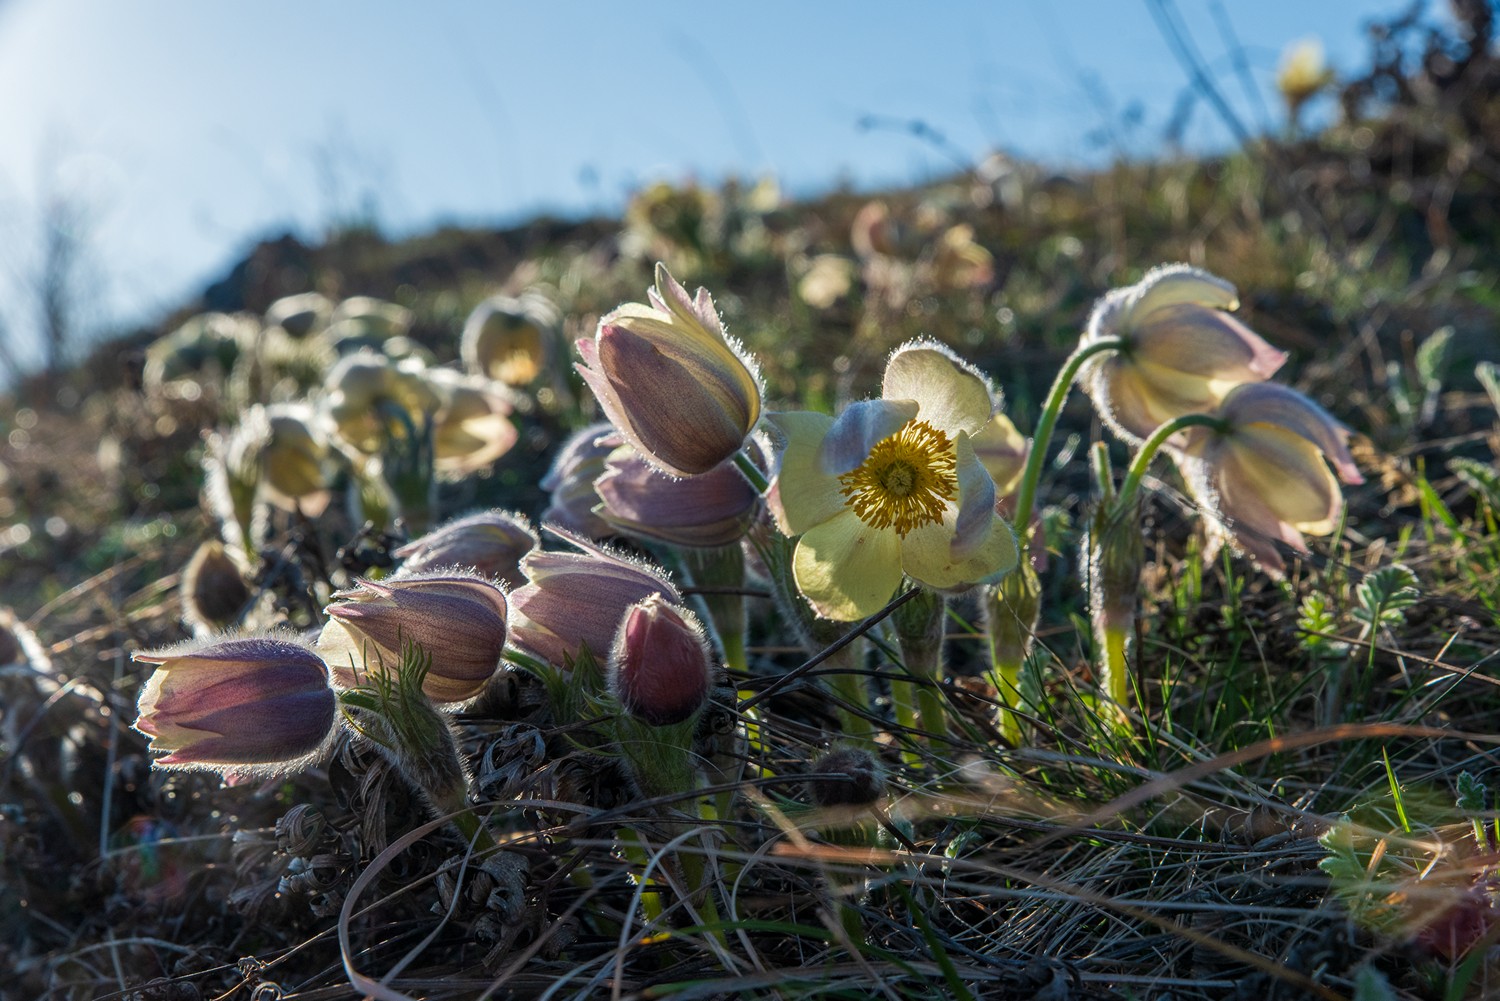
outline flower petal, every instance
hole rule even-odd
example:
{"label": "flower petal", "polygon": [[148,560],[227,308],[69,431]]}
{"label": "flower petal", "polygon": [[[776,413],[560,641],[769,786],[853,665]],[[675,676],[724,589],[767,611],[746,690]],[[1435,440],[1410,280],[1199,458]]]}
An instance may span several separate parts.
{"label": "flower petal", "polygon": [[911,400],[895,400],[877,399],[853,403],[832,423],[820,447],[819,460],[823,472],[836,477],[859,466],[878,442],[894,434],[906,423],[919,415],[919,405]]}
{"label": "flower petal", "polygon": [[837,477],[824,470],[819,459],[821,447],[834,421],[826,415],[803,411],[768,413],[766,419],[782,441],[773,488],[767,495],[767,503],[781,531],[788,536],[796,536],[844,511],[845,507]]}
{"label": "flower petal", "polygon": [[914,530],[902,540],[900,557],[902,570],[916,582],[938,589],[960,588],[975,584],[995,582],[1015,568],[1019,556],[1014,534],[1005,521],[991,511],[988,530],[977,545],[970,545],[962,555],[955,552],[952,524],[933,523]]}
{"label": "flower petal", "polygon": [[1238,307],[1239,303],[1235,287],[1229,282],[1201,269],[1180,263],[1159,266],[1148,272],[1136,286],[1127,308],[1128,314],[1125,322],[1138,323],[1154,311],[1179,303],[1191,303],[1207,307],[1232,310]]}
{"label": "flower petal", "polygon": [[984,539],[989,532],[996,505],[996,483],[976,458],[971,440],[967,434],[960,433],[956,445],[956,470],[958,481],[957,515],[952,530],[951,555],[958,559],[967,558]]}
{"label": "flower petal", "polygon": [[1137,327],[1134,339],[1133,357],[1139,362],[1150,362],[1165,368],[1195,375],[1224,387],[1220,394],[1238,383],[1263,381],[1275,373],[1286,360],[1288,354],[1275,348],[1234,317],[1215,309],[1193,303],[1178,303],[1153,310]]}
{"label": "flower petal", "polygon": [[1348,431],[1317,404],[1296,391],[1278,384],[1264,383],[1238,387],[1225,398],[1222,415],[1234,428],[1264,424],[1283,428],[1301,437],[1319,449],[1333,464],[1343,482],[1353,485],[1365,482],[1347,447]]}
{"label": "flower petal", "polygon": [[794,577],[799,590],[820,616],[841,621],[854,621],[873,614],[889,601],[901,578],[901,542],[893,529],[872,529],[851,512],[845,512],[807,531],[798,543],[793,560]]}
{"label": "flower petal", "polygon": [[997,494],[1002,497],[1014,493],[1018,486],[1028,457],[1030,441],[1019,432],[1007,416],[998,412],[971,440],[976,456],[994,481]]}
{"label": "flower petal", "polygon": [[979,373],[937,342],[912,342],[896,349],[888,361],[883,378],[882,395],[886,400],[912,399],[918,402],[920,418],[952,436],[960,432],[976,433],[988,423],[994,411],[993,397],[989,385]]}

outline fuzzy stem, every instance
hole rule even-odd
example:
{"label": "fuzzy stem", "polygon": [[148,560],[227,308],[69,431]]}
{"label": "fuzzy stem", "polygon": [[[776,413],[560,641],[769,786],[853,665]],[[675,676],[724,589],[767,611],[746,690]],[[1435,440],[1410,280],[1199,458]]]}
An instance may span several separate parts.
{"label": "fuzzy stem", "polygon": [[[943,676],[943,642],[946,617],[946,600],[941,594],[919,587],[919,593],[892,613],[891,620],[895,630],[905,669],[916,681],[893,679],[891,683],[892,697],[898,721],[903,727],[914,728],[928,735],[943,737],[946,733],[946,706],[937,687]],[[907,755],[909,764],[920,767],[920,755],[913,752]]]}
{"label": "fuzzy stem", "polygon": [[742,450],[735,453],[732,459],[738,469],[758,492],[763,495],[768,488],[769,482],[764,473],[745,452]]}
{"label": "fuzzy stem", "polygon": [[1118,494],[1118,503],[1122,505],[1132,500],[1150,464],[1160,449],[1174,436],[1182,431],[1195,426],[1209,427],[1223,432],[1227,426],[1221,418],[1200,414],[1188,414],[1169,420],[1158,427],[1139,448],[1129,467]]}
{"label": "fuzzy stem", "polygon": [[1030,520],[1041,473],[1054,429],[1069,391],[1084,363],[1095,355],[1108,351],[1115,351],[1127,346],[1122,338],[1104,338],[1080,345],[1063,364],[1048,394],[1036,427],[1026,464],[1018,487],[1014,521],[1024,550],[1029,530]]}
{"label": "fuzzy stem", "polygon": [[1031,647],[1040,604],[1040,583],[1030,562],[1023,553],[1020,565],[996,586],[986,590],[984,611],[992,665],[987,680],[996,691],[999,704],[996,721],[1002,739],[1014,746],[1019,746],[1022,738],[1020,676],[1025,659]]}
{"label": "fuzzy stem", "polygon": [[1126,710],[1130,703],[1130,677],[1127,656],[1128,633],[1126,626],[1119,624],[1106,624],[1100,629],[1102,642],[1101,685],[1104,694],[1111,705],[1101,707],[1102,711],[1115,715],[1124,723]]}

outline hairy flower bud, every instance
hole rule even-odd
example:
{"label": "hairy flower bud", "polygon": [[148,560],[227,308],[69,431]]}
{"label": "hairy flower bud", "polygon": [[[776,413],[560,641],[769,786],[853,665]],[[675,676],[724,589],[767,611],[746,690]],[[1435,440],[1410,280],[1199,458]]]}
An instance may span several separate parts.
{"label": "hairy flower bud", "polygon": [[179,587],[184,621],[199,635],[207,635],[228,628],[237,622],[252,598],[243,563],[218,540],[210,540],[199,546],[183,570]]}
{"label": "hairy flower bud", "polygon": [[531,552],[521,563],[529,582],[509,596],[515,613],[511,635],[516,645],[556,667],[562,667],[585,647],[600,661],[611,651],[620,620],[631,606],[655,594],[677,605],[682,597],[660,569],[621,556],[577,536],[549,525],[549,530],[577,547],[582,553]]}
{"label": "hairy flower bud", "polygon": [[630,716],[652,726],[670,726],[696,717],[706,704],[712,687],[713,657],[702,627],[694,614],[663,599],[660,595],[653,595],[631,606],[621,619],[606,666],[606,678],[611,692]]}
{"label": "hairy flower bud", "polygon": [[593,484],[603,505],[596,513],[621,533],[675,545],[699,548],[732,544],[742,538],[758,514],[760,496],[734,465],[726,462],[698,476],[675,479],[658,471],[629,445],[611,452],[601,476]]}
{"label": "hairy flower bud", "polygon": [[540,484],[551,496],[551,502],[541,518],[544,523],[556,524],[574,534],[593,539],[602,539],[616,534],[614,528],[594,511],[601,501],[594,482],[604,473],[606,458],[624,442],[609,422],[598,422],[578,431],[565,442]]}
{"label": "hairy flower bud", "polygon": [[329,684],[329,668],[312,650],[281,636],[250,636],[201,641],[134,655],[136,661],[157,666],[141,694],[136,729],[151,739],[151,750],[170,752],[154,764],[166,767],[197,767],[215,769],[243,766],[273,772],[290,771],[310,761],[336,731],[336,696]]}
{"label": "hairy flower bud", "polygon": [[582,361],[576,368],[597,397],[602,410],[629,443],[658,468],[677,477],[705,473],[737,453],[760,417],[761,388],[758,374],[738,343],[728,338],[708,292],[703,288],[693,297],[659,264],[654,288],[649,291],[650,305],[629,302],[602,318],[595,338],[576,342]]}
{"label": "hairy flower bud", "polygon": [[507,637],[507,597],[497,585],[478,575],[454,571],[440,574],[399,574],[380,582],[362,580],[353,588],[338,592],[327,609],[330,619],[318,638],[318,649],[333,667],[335,680],[343,688],[363,684],[363,674],[378,663],[393,671],[401,665],[403,643],[415,643],[432,658],[422,689],[433,702],[444,704],[461,703],[479,695],[500,664]]}
{"label": "hairy flower bud", "polygon": [[402,571],[406,574],[424,573],[449,568],[468,569],[511,588],[520,586],[525,580],[519,566],[522,558],[539,546],[538,536],[525,517],[515,513],[495,509],[452,520],[397,549],[393,555],[403,560]]}

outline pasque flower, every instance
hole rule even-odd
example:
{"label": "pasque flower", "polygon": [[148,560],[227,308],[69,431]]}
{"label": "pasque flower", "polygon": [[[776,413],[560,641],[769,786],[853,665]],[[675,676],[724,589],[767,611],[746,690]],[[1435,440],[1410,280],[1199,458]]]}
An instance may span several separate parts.
{"label": "pasque flower", "polygon": [[708,702],[713,680],[713,656],[702,626],[690,611],[654,594],[629,607],[620,620],[606,667],[606,678],[610,691],[632,717],[653,726],[666,726],[684,722],[696,716]]}
{"label": "pasque flower", "polygon": [[546,370],[560,337],[561,325],[556,308],[540,294],[531,293],[519,298],[497,295],[485,300],[470,313],[462,334],[460,352],[466,368],[510,386],[525,386],[535,381]]}
{"label": "pasque flower", "polygon": [[745,535],[759,509],[760,495],[732,463],[726,462],[701,475],[677,479],[657,471],[631,446],[622,446],[609,455],[603,472],[593,483],[601,504],[595,513],[620,533],[687,547],[713,547],[733,544]]}
{"label": "pasque flower", "polygon": [[681,596],[661,570],[643,562],[635,561],[551,525],[546,528],[582,551],[577,553],[534,551],[523,560],[522,569],[530,581],[509,596],[513,612],[512,639],[517,646],[558,668],[562,667],[585,647],[601,664],[612,648],[620,620],[630,607],[655,594],[674,604],[681,604]]}
{"label": "pasque flower", "polygon": [[1106,422],[1126,440],[1141,441],[1167,420],[1188,414],[1211,412],[1235,385],[1269,379],[1287,357],[1226,312],[1239,304],[1232,284],[1184,263],[1155,267],[1137,284],[1109,292],[1094,308],[1082,344],[1108,338],[1121,338],[1124,347],[1095,361],[1085,378],[1088,391]]}
{"label": "pasque flower", "polygon": [[150,750],[170,752],[154,763],[166,767],[234,768],[281,772],[292,770],[311,759],[330,740],[336,725],[336,696],[329,683],[329,668],[311,649],[281,636],[243,636],[201,641],[133,655],[136,661],[157,666],[140,696],[136,729],[151,739]]}
{"label": "pasque flower", "polygon": [[501,384],[483,378],[467,377],[448,369],[431,369],[422,374],[440,404],[433,418],[434,469],[438,472],[456,478],[488,468],[515,445],[519,434],[508,416],[513,410],[512,402]]}
{"label": "pasque flower", "polygon": [[1245,384],[1229,392],[1217,413],[1221,426],[1191,428],[1178,459],[1192,492],[1205,509],[1226,519],[1235,544],[1273,574],[1284,570],[1284,563],[1273,542],[1281,541],[1300,553],[1309,552],[1303,534],[1326,535],[1336,528],[1344,505],[1339,482],[1354,485],[1364,481],[1347,448],[1348,431],[1317,404],[1292,389],[1273,383]]}
{"label": "pasque flower", "polygon": [[607,457],[623,444],[623,439],[609,422],[596,422],[574,433],[563,445],[539,485],[550,493],[551,500],[541,519],[543,523],[555,524],[572,533],[594,539],[602,539],[615,534],[615,529],[595,512],[600,500],[594,483],[604,473]]}
{"label": "pasque flower", "polygon": [[333,669],[335,679],[342,688],[365,684],[365,674],[380,664],[393,673],[400,668],[405,643],[417,643],[431,658],[431,665],[421,687],[435,704],[461,703],[477,696],[499,667],[507,637],[508,613],[506,596],[499,586],[479,575],[455,570],[439,573],[397,574],[382,581],[361,580],[352,588],[337,592],[327,610],[329,617],[316,645]]}
{"label": "pasque flower", "polygon": [[402,571],[409,574],[455,568],[471,570],[510,587],[518,587],[525,581],[520,570],[521,559],[540,544],[536,533],[524,516],[494,508],[452,520],[397,549],[393,555],[403,560]]}
{"label": "pasque flower", "polygon": [[995,483],[976,457],[970,437],[989,425],[994,407],[990,387],[983,377],[935,342],[912,342],[897,349],[885,367],[882,398],[853,404],[837,419],[807,411],[767,415],[782,439],[779,463],[768,499],[783,533],[800,539],[792,560],[797,587],[821,617],[850,621],[874,613],[891,597],[903,574],[937,590],[996,580],[1016,565],[1014,533],[995,513]]}
{"label": "pasque flower", "polygon": [[649,304],[627,303],[602,318],[595,338],[576,342],[582,361],[576,368],[594,393],[607,417],[631,445],[656,467],[676,477],[705,473],[737,453],[761,414],[761,386],[757,371],[738,343],[727,336],[707,290],[701,288],[693,297],[658,263]]}

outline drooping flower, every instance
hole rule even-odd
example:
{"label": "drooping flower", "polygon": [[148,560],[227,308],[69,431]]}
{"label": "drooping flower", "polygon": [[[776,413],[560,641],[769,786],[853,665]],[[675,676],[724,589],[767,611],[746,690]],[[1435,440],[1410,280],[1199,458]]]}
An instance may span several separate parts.
{"label": "drooping flower", "polygon": [[661,570],[644,562],[631,560],[556,526],[546,528],[582,551],[578,553],[534,551],[523,560],[522,568],[530,582],[510,594],[512,612],[511,635],[515,645],[560,669],[584,647],[601,663],[611,649],[620,620],[631,606],[655,594],[675,604],[681,604],[681,595]]}
{"label": "drooping flower", "polygon": [[1226,520],[1234,542],[1269,572],[1279,575],[1285,564],[1273,543],[1279,540],[1301,554],[1309,552],[1303,534],[1324,535],[1336,529],[1344,504],[1339,482],[1352,485],[1364,482],[1347,446],[1349,432],[1317,404],[1293,390],[1275,383],[1252,383],[1231,390],[1217,414],[1223,426],[1192,428],[1178,459],[1194,497],[1218,526],[1217,515]]}
{"label": "drooping flower", "polygon": [[423,375],[422,365],[396,364],[383,354],[365,350],[344,357],[326,377],[323,405],[340,438],[353,449],[367,456],[378,454],[392,437],[405,439],[422,430],[441,404],[438,395]]}
{"label": "drooping flower", "polygon": [[593,483],[601,504],[595,513],[620,533],[677,545],[697,548],[723,546],[735,543],[746,534],[759,509],[759,494],[732,463],[723,463],[704,474],[677,480],[658,471],[630,446],[622,446],[609,455],[603,472]]}
{"label": "drooping flower", "polygon": [[658,468],[674,476],[692,476],[709,471],[738,452],[761,415],[761,383],[755,367],[738,343],[728,338],[706,288],[691,297],[661,264],[657,266],[655,287],[648,291],[649,304],[627,303],[602,318],[595,338],[576,342],[582,362],[576,366],[608,418],[630,444]]}
{"label": "drooping flower", "polygon": [[247,582],[244,561],[237,550],[228,549],[218,540],[209,540],[199,546],[182,572],[179,588],[184,621],[197,635],[205,636],[232,626],[240,619],[254,595]]}
{"label": "drooping flower", "polygon": [[141,694],[136,729],[151,739],[150,750],[170,752],[153,763],[163,767],[242,768],[278,773],[290,771],[308,762],[326,745],[336,729],[336,698],[325,662],[302,644],[282,636],[246,636],[200,641],[133,655],[136,661],[157,666]]}
{"label": "drooping flower", "polygon": [[524,516],[495,508],[452,520],[397,549],[393,555],[404,560],[402,570],[406,573],[424,573],[449,568],[467,569],[511,587],[518,587],[525,581],[520,569],[521,559],[540,544],[536,532]]}
{"label": "drooping flower", "polygon": [[[259,456],[262,468],[261,488],[267,501],[284,510],[301,512],[314,518],[325,510],[331,498],[331,485],[337,471],[334,453],[323,425],[310,405],[296,403],[282,403],[252,408],[251,415],[262,410],[267,433]],[[261,418],[247,415],[247,423]]]}
{"label": "drooping flower", "polygon": [[1239,304],[1232,284],[1184,263],[1155,267],[1138,284],[1111,291],[1095,305],[1082,344],[1107,338],[1122,338],[1125,346],[1092,364],[1084,383],[1102,417],[1118,435],[1132,442],[1140,442],[1165,421],[1188,414],[1212,412],[1235,385],[1267,380],[1284,363],[1286,356],[1226,312]]}
{"label": "drooping flower", "polygon": [[307,292],[283,297],[273,302],[263,315],[266,327],[280,327],[289,335],[298,339],[320,332],[330,321],[336,304],[319,292]]}
{"label": "drooping flower", "polygon": [[379,664],[392,673],[400,669],[404,643],[417,643],[431,658],[431,666],[423,682],[423,690],[434,703],[454,705],[476,697],[499,667],[507,639],[508,613],[506,596],[496,584],[477,574],[452,571],[443,573],[397,574],[382,581],[361,580],[352,588],[337,592],[327,610],[329,617],[316,646],[331,666],[340,687],[354,687],[365,683],[365,674]]}
{"label": "drooping flower", "polygon": [[697,715],[708,702],[713,682],[713,656],[702,626],[690,611],[654,594],[630,606],[620,620],[606,667],[606,679],[611,692],[630,716],[652,726],[667,726],[687,721]]}
{"label": "drooping flower", "polygon": [[837,419],[807,411],[767,415],[783,440],[777,472],[768,500],[784,534],[800,537],[792,562],[797,587],[821,616],[848,621],[871,615],[887,602],[904,574],[919,583],[940,590],[997,580],[1016,565],[1014,533],[995,513],[995,483],[976,457],[971,437],[989,424],[993,411],[992,391],[984,378],[936,342],[913,342],[896,349],[885,368],[882,399],[854,403]]}
{"label": "drooping flower", "polygon": [[466,377],[449,369],[429,369],[423,375],[440,402],[433,423],[434,468],[437,472],[452,477],[459,477],[488,468],[511,449],[518,439],[518,432],[509,418],[514,406],[502,385],[483,378]]}
{"label": "drooping flower", "polygon": [[1334,74],[1327,64],[1323,46],[1317,38],[1305,38],[1292,43],[1284,51],[1277,70],[1276,83],[1288,110],[1289,117],[1295,125],[1304,104],[1333,81]]}

